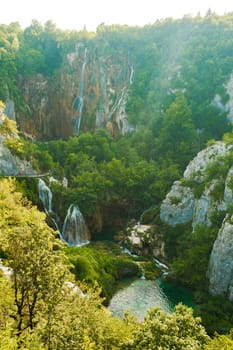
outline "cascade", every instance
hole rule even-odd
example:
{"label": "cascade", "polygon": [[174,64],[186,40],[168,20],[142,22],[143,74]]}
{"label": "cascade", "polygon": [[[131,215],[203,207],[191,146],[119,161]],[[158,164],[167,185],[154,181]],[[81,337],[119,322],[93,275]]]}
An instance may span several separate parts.
{"label": "cascade", "polygon": [[86,225],[83,216],[78,207],[73,204],[71,204],[67,212],[63,227],[62,234],[63,239],[70,245],[75,246],[81,246],[89,243],[89,233]]}
{"label": "cascade", "polygon": [[39,179],[39,185],[38,183],[39,191],[39,197],[43,204],[45,212],[47,213],[52,212],[52,193],[50,189],[42,179]]}
{"label": "cascade", "polygon": [[162,276],[164,277],[168,275],[169,273],[169,268],[166,264],[162,263],[159,259],[155,258],[153,258],[154,262],[155,262],[156,266],[160,268],[162,272]]}
{"label": "cascade", "polygon": [[117,109],[119,109],[125,96],[126,92],[126,87],[122,87],[124,88],[122,89],[120,94],[117,97],[114,103],[108,116],[108,120],[110,121],[111,120],[113,115]]}
{"label": "cascade", "polygon": [[[51,190],[42,179],[39,179],[39,185],[38,183],[39,193],[39,197],[43,204],[45,212],[46,212],[48,218],[50,219],[53,226],[59,233],[60,238],[62,238],[60,232],[58,225],[57,220],[58,219],[55,213],[53,212],[52,207],[52,192]],[[56,181],[55,179],[51,178],[50,177],[50,181]]]}
{"label": "cascade", "polygon": [[133,66],[130,52],[128,50],[128,59],[129,75],[129,84],[132,85],[133,81],[134,72],[134,68]]}
{"label": "cascade", "polygon": [[81,71],[80,83],[79,90],[79,95],[76,96],[73,102],[72,107],[72,108],[76,108],[79,114],[79,116],[78,118],[74,120],[74,125],[76,133],[79,135],[80,131],[81,122],[84,103],[84,96],[85,78],[85,73],[87,61],[87,48],[85,48],[84,55],[84,59]]}
{"label": "cascade", "polygon": [[106,82],[105,78],[106,79],[104,67],[103,68],[101,64],[100,69],[100,79],[99,83],[100,87],[100,98],[97,110],[96,111],[96,126],[97,128],[101,128],[103,127],[103,123],[105,112],[105,105],[107,98],[107,94],[106,90],[107,90]]}
{"label": "cascade", "polygon": [[129,249],[125,247],[121,247],[122,253],[128,254],[129,255],[133,257],[140,257],[137,255],[132,253]]}
{"label": "cascade", "polygon": [[61,239],[65,241],[70,245],[81,246],[89,243],[89,232],[85,223],[83,216],[78,207],[72,204],[69,206],[67,213],[63,226],[62,233],[60,230],[57,222],[58,217],[56,215],[52,210],[52,192],[50,189],[42,179],[39,179],[39,185],[38,183],[39,193],[39,197],[43,204],[45,212],[52,223],[54,228],[58,231]]}
{"label": "cascade", "polygon": [[134,70],[133,65],[130,65],[130,73],[129,82],[131,86],[133,82]]}

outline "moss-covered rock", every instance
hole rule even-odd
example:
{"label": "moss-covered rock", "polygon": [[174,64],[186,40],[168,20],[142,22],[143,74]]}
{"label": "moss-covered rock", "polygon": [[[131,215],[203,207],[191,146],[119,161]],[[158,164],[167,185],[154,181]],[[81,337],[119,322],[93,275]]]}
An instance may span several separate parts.
{"label": "moss-covered rock", "polygon": [[106,298],[105,302],[107,305],[114,292],[118,281],[126,277],[140,276],[140,270],[138,266],[131,258],[124,255],[117,255],[119,252],[116,245],[111,249],[102,243],[100,245],[81,247],[67,247],[65,251],[71,264],[71,270],[75,275],[76,279],[86,282],[88,285],[92,286],[97,283],[102,289],[102,296]]}

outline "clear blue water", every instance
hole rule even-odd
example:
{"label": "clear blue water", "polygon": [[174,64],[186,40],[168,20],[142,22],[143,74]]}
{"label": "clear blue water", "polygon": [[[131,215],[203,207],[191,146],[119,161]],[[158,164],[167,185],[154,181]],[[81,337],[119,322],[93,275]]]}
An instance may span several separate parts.
{"label": "clear blue water", "polygon": [[161,307],[164,311],[168,312],[172,312],[174,306],[180,302],[190,306],[194,307],[194,303],[192,299],[192,293],[187,289],[173,284],[169,282],[158,279],[155,281],[138,279],[133,281],[129,281],[128,284],[118,291],[116,293],[113,297],[110,303],[109,308],[113,315],[114,316],[121,318],[123,317],[125,312],[129,311],[136,316],[139,321],[143,319],[148,309],[154,307]]}

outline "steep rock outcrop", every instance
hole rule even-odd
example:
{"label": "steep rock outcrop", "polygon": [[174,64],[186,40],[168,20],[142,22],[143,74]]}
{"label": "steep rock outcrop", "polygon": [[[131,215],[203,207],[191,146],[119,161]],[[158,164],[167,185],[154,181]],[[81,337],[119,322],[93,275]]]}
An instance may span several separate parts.
{"label": "steep rock outcrop", "polygon": [[233,203],[233,178],[232,153],[233,146],[222,142],[216,142],[215,144],[201,151],[188,165],[184,173],[184,178],[180,181],[175,182],[163,202],[160,209],[160,217],[163,222],[173,227],[179,224],[183,224],[191,222],[193,229],[200,224],[210,227],[216,224],[216,220],[223,220],[217,223],[221,226],[211,253],[207,275],[209,280],[209,289],[212,294],[219,295],[224,295],[233,301],[233,223],[231,210]]}
{"label": "steep rock outcrop", "polygon": [[98,128],[105,128],[112,134],[126,134],[130,129],[126,112],[126,106],[129,90],[132,83],[132,65],[129,64],[128,57],[128,52],[121,53],[116,57],[107,53],[99,53],[96,48],[84,47],[84,43],[76,43],[75,51],[69,53],[63,57],[63,65],[54,77],[46,78],[40,74],[32,77],[21,77],[19,80],[19,88],[25,100],[26,111],[27,117],[21,112],[19,118],[20,129],[29,134],[31,134],[37,138],[53,138],[60,137],[67,138],[72,135],[76,135],[83,131],[93,131]]}
{"label": "steep rock outcrop", "polygon": [[[221,157],[227,156],[232,148],[233,147],[222,142],[216,142],[215,144],[201,151],[188,165],[184,173],[184,178],[180,181],[176,181],[162,203],[160,211],[160,217],[162,221],[172,226],[189,222],[192,222],[193,227],[199,224],[204,224],[208,226],[211,224],[211,216],[215,210],[226,210],[226,203],[221,200],[216,200],[212,195],[218,182],[218,179],[214,179],[206,185],[205,182],[205,177],[207,168]],[[229,193],[229,188],[227,192],[225,193]]]}
{"label": "steep rock outcrop", "polygon": [[172,226],[175,226],[179,224],[183,224],[193,220],[195,202],[195,198],[193,193],[189,187],[184,187],[180,181],[176,181],[173,185],[170,191],[163,202],[161,206],[160,217],[162,221],[167,223]]}
{"label": "steep rock outcrop", "polygon": [[227,145],[226,143],[219,141],[199,152],[195,158],[189,163],[184,173],[184,179],[191,180],[193,180],[197,182],[202,182],[204,178],[207,167],[211,164],[216,161],[218,157],[222,157],[226,155],[232,148],[233,146],[231,145]]}
{"label": "steep rock outcrop", "polygon": [[228,297],[233,302],[233,224],[232,217],[228,216],[224,221],[222,226],[219,232],[211,253],[207,275],[209,279],[209,289],[212,294],[217,295],[224,295]]}

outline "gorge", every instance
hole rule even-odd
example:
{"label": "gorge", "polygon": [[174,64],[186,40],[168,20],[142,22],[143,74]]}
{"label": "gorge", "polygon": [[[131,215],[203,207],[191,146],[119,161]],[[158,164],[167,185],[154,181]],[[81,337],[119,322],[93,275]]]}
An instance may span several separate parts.
{"label": "gorge", "polygon": [[[29,243],[33,246],[27,258],[34,258],[34,225],[26,214],[21,222],[20,215],[8,214],[19,211],[14,206],[14,200],[24,212],[19,202],[20,192],[31,204],[32,217],[37,222],[34,206],[45,212],[48,226],[43,226],[43,231],[62,239],[46,248],[50,253],[54,269],[57,265],[62,272],[63,267],[53,262],[55,251],[67,256],[69,268],[75,282],[86,282],[91,289],[97,283],[102,287],[101,295],[107,304],[116,290],[117,282],[126,277],[139,277],[143,268],[149,279],[144,282],[154,288],[152,280],[168,265],[171,282],[188,287],[195,293],[196,313],[201,316],[209,334],[229,332],[233,324],[232,236],[233,170],[232,100],[233,44],[232,14],[222,16],[213,15],[202,17],[162,20],[142,28],[101,24],[95,34],[87,31],[73,32],[60,31],[52,22],[42,25],[36,21],[24,30],[16,25],[0,26],[0,54],[1,58],[0,105],[0,177],[16,177],[7,181],[0,179],[3,189],[0,224],[6,237],[18,234],[23,244]],[[14,240],[5,242],[1,233],[0,254],[7,262],[8,247]],[[131,256],[124,254],[118,245],[130,250]],[[46,261],[46,255],[42,249],[41,261]],[[43,237],[38,224],[36,231]],[[14,231],[10,230],[8,225],[14,225]],[[46,272],[43,276],[46,289]],[[38,180],[39,174],[46,174]],[[41,300],[45,296],[41,290]],[[28,238],[24,240],[23,231]],[[139,290],[143,288],[139,281]],[[149,286],[149,295],[153,294]]]}

